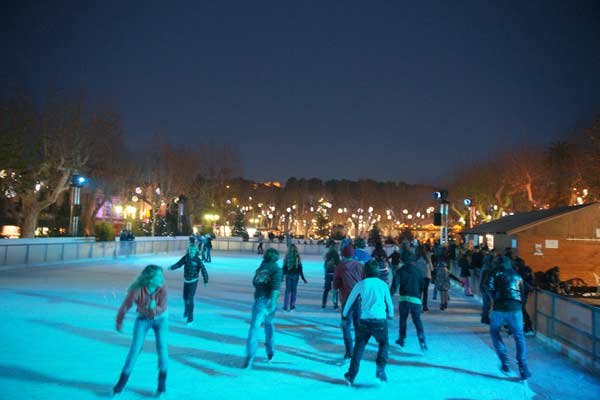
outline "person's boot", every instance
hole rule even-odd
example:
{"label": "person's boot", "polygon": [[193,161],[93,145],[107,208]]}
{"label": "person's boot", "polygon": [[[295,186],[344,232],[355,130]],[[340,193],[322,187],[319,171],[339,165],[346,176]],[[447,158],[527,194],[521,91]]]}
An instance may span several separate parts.
{"label": "person's boot", "polygon": [[246,358],[242,366],[242,369],[251,369],[253,365],[254,359],[254,357],[246,357]]}
{"label": "person's boot", "polygon": [[164,393],[166,392],[166,383],[167,373],[166,371],[164,372],[159,372],[158,380],[158,384],[157,393],[159,396]]}
{"label": "person's boot", "polygon": [[382,383],[383,383],[387,382],[387,376],[384,369],[380,369],[378,368],[376,372],[376,378]]}
{"label": "person's boot", "polygon": [[527,366],[528,365],[519,365],[519,369],[520,375],[521,380],[526,380],[532,376],[532,375]]}
{"label": "person's boot", "polygon": [[129,374],[121,373],[120,377],[117,383],[113,388],[113,395],[121,393],[127,382],[129,378]]}

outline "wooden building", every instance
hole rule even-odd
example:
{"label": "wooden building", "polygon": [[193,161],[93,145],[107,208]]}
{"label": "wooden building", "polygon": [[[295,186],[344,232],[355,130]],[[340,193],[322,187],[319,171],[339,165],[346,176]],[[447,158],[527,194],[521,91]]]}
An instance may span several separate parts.
{"label": "wooden building", "polygon": [[509,247],[535,271],[544,271],[554,266],[560,266],[561,281],[573,278],[581,278],[589,285],[595,285],[594,272],[600,275],[600,203],[587,204],[514,214],[461,232],[466,242],[473,245],[486,244],[491,248],[503,249]]}

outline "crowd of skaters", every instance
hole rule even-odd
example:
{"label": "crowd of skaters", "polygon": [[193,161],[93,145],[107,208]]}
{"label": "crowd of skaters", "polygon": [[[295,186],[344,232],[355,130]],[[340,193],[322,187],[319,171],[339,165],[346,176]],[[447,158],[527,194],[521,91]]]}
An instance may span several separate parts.
{"label": "crowd of skaters", "polygon": [[[376,358],[376,378],[383,383],[387,381],[386,371],[389,343],[387,320],[394,319],[393,295],[398,294],[399,330],[395,343],[403,349],[407,339],[407,323],[409,315],[414,325],[421,350],[425,353],[428,349],[421,314],[428,311],[429,284],[433,284],[434,299],[440,296],[440,311],[448,307],[451,278],[463,284],[465,296],[473,296],[471,288],[477,283],[482,299],[481,322],[489,325],[492,342],[501,363],[500,370],[506,374],[510,373],[507,351],[500,333],[503,328],[515,339],[520,377],[525,380],[531,376],[526,363],[525,335],[532,334],[531,323],[525,307],[533,276],[529,267],[508,248],[502,254],[497,250],[476,246],[471,250],[452,242],[447,246],[442,246],[437,242],[420,243],[415,240],[407,240],[393,247],[391,254],[387,254],[381,243],[375,243],[374,249],[369,255],[364,238],[345,238],[340,243],[329,241],[324,258],[324,284],[321,309],[326,310],[330,292],[334,309],[342,308],[340,325],[344,346],[343,360],[350,362],[348,370],[344,375],[347,384],[352,385],[358,373],[364,349],[371,336],[377,341],[379,347]],[[298,279],[307,283],[303,273],[301,257],[295,245],[290,242],[281,267],[277,263],[280,256],[275,248],[260,251],[264,258],[253,276],[254,300],[243,368],[252,368],[257,351],[260,328],[264,323],[266,353],[269,361],[275,356],[274,336],[275,330],[274,320],[281,286],[285,281],[284,311],[291,312],[296,308]],[[155,331],[159,364],[158,395],[164,394],[166,390],[167,360],[167,294],[163,282],[161,266],[148,265],[130,287],[117,316],[117,330],[121,330],[124,314],[136,303],[137,313],[131,347],[118,382],[113,389],[113,395],[119,394],[124,388],[143,343],[147,331],[151,328]],[[210,262],[210,250],[203,254],[206,241],[201,244],[196,236],[192,236],[186,254],[168,270],[184,267],[183,297],[185,306],[184,319],[190,324],[193,320],[193,301],[200,273],[206,286],[209,281],[204,262]],[[460,268],[460,278],[453,275],[452,271],[456,265]]]}

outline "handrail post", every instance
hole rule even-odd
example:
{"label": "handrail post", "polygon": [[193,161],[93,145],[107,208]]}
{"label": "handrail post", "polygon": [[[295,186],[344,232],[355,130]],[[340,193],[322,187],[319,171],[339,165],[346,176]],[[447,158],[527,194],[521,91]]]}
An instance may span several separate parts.
{"label": "handrail post", "polygon": [[551,334],[550,338],[555,338],[555,322],[554,324],[556,317],[556,296],[553,295],[551,298],[552,299],[551,304],[551,316],[549,333]]}
{"label": "handrail post", "polygon": [[597,328],[598,318],[598,312],[596,308],[592,309],[592,334],[593,358],[593,362],[596,363],[597,362],[599,357],[598,352],[598,345],[597,347],[598,339],[598,332]]}
{"label": "handrail post", "polygon": [[540,291],[536,288],[534,292],[535,293],[534,300],[534,328],[537,333],[538,330],[538,313],[539,301],[538,299]]}

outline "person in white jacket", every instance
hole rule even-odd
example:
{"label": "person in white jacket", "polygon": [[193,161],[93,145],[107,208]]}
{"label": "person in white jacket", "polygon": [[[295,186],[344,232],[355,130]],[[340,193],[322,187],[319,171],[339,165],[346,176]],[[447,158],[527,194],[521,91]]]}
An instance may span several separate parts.
{"label": "person in white jacket", "polygon": [[372,335],[378,343],[379,347],[376,359],[376,378],[381,382],[387,382],[385,370],[388,358],[389,341],[387,319],[394,319],[394,309],[389,289],[386,283],[379,278],[379,267],[376,261],[372,260],[365,264],[365,279],[357,283],[353,288],[345,305],[342,315],[342,324],[356,300],[361,302],[359,323],[356,327],[356,336],[355,345],[348,372],[344,376],[347,383],[352,385],[360,367],[360,363],[365,347]]}

